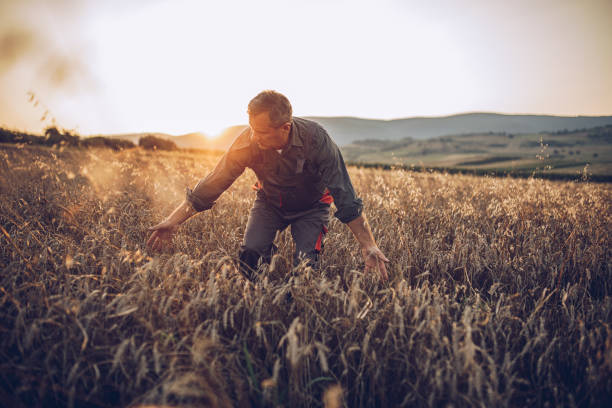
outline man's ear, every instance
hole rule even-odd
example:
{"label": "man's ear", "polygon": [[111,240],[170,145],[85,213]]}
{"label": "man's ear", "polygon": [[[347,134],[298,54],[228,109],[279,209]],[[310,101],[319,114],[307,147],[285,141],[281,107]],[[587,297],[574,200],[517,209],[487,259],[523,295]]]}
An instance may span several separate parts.
{"label": "man's ear", "polygon": [[287,122],[280,127],[285,131],[289,132],[291,128],[291,122],[289,122],[291,121]]}

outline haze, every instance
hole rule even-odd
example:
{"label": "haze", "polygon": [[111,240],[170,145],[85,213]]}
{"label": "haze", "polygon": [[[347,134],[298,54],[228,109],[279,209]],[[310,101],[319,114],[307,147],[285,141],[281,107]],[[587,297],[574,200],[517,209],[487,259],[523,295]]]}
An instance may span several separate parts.
{"label": "haze", "polygon": [[21,1],[0,2],[0,126],[37,133],[55,120],[57,125],[84,135],[152,131],[176,134],[198,131],[214,136],[227,126],[247,122],[245,110],[249,99],[262,89],[275,89],[289,96],[297,116],[351,116],[386,119],[415,116],[437,116],[474,111],[568,115],[611,115],[612,111],[612,4],[611,0],[576,1],[364,1],[145,1]]}

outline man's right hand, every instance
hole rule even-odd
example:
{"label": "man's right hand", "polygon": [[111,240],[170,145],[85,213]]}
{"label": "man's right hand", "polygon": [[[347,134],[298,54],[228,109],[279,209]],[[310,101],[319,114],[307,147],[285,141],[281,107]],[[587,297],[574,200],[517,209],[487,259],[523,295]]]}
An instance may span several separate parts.
{"label": "man's right hand", "polygon": [[186,199],[166,218],[166,220],[148,229],[148,230],[152,232],[146,244],[149,247],[153,250],[159,251],[165,247],[171,247],[173,237],[179,226],[182,223],[196,213],[195,209],[191,205]]}
{"label": "man's right hand", "polygon": [[148,230],[152,232],[146,244],[150,248],[155,251],[159,251],[166,247],[171,247],[174,234],[178,229],[178,225],[168,221],[164,221],[160,223],[148,229]]}

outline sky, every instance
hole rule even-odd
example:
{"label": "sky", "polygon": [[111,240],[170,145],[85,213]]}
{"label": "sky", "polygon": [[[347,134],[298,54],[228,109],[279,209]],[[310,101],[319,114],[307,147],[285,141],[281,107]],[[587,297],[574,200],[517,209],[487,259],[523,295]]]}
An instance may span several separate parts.
{"label": "sky", "polygon": [[0,127],[38,133],[51,124],[84,135],[143,132],[162,132],[176,135],[199,131],[213,138],[228,126],[248,123],[246,108],[250,99],[263,89],[275,89],[290,98],[296,116],[349,116],[383,119],[479,112],[575,115],[612,115],[612,0],[372,0],[308,0],[226,0],[222,1],[190,0],[123,1],[71,0],[0,0]]}

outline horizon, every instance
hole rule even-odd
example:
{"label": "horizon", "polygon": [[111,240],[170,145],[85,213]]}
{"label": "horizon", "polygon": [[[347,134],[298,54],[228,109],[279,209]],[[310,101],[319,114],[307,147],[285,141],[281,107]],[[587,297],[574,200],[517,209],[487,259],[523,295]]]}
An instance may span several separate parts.
{"label": "horizon", "polygon": [[305,3],[264,0],[255,4],[239,0],[214,5],[193,0],[101,3],[91,0],[67,0],[52,4],[39,0],[0,3],[0,126],[38,132],[54,121],[59,127],[87,135],[143,132],[145,128],[168,134],[202,133],[213,136],[234,125],[246,123],[246,104],[262,89],[274,89],[286,95],[293,104],[295,116],[348,117],[387,121],[410,118],[445,117],[471,113],[496,113],[504,115],[587,117],[612,115],[612,2],[601,0],[585,2],[547,0],[506,2],[436,0],[425,4],[415,1],[338,1]]}
{"label": "horizon", "polygon": [[[292,115],[295,116],[309,118],[334,119],[354,119],[372,121],[388,122],[415,119],[443,119],[461,116],[478,115],[517,116],[549,117],[564,118],[612,118],[612,114],[604,115],[563,115],[543,114],[521,113],[511,113],[478,111],[472,112],[463,112],[454,114],[435,116],[416,116],[392,118],[388,119],[338,115],[327,116],[317,115]],[[218,133],[213,135],[199,129],[181,133],[171,133],[155,130],[140,130],[131,132],[125,131],[121,131],[109,133],[95,133],[85,134],[73,131],[72,129],[67,129],[57,125],[48,125],[39,132],[34,132],[0,125],[0,128],[15,132],[34,133],[43,133],[46,128],[55,126],[58,130],[71,132],[82,137],[111,136],[133,135],[144,134],[156,134],[177,137],[198,134],[211,141],[215,140],[222,136],[225,132],[233,127],[248,126],[248,122],[227,125]]]}
{"label": "horizon", "polygon": [[[311,118],[340,119],[353,119],[377,121],[389,122],[397,120],[420,119],[441,119],[453,117],[481,114],[489,115],[512,116],[529,116],[548,117],[571,118],[578,118],[583,117],[587,118],[608,117],[612,117],[612,114],[606,115],[561,115],[539,114],[511,113],[491,112],[465,112],[447,115],[437,116],[417,116],[393,118],[389,119],[372,118],[352,116],[332,116],[310,115],[304,115],[298,117]],[[214,135],[208,134],[201,130],[196,130],[189,132],[178,134],[173,134],[162,132],[148,130],[137,132],[124,132],[105,134],[96,134],[86,135],[86,137],[107,135],[108,136],[130,134],[151,133],[164,134],[176,137],[194,134],[199,134],[210,140],[214,140],[222,136],[224,132],[233,127],[244,126],[248,126],[248,122],[226,126],[221,132]]]}

